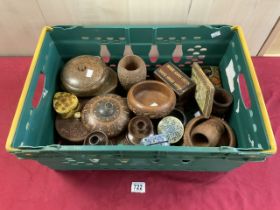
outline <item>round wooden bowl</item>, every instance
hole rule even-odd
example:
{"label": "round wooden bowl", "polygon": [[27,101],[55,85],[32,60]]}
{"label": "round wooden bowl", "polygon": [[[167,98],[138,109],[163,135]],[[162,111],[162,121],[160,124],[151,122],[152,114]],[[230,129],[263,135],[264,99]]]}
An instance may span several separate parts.
{"label": "round wooden bowl", "polygon": [[155,119],[160,118],[166,116],[174,109],[176,102],[176,98],[175,94],[172,89],[165,84],[161,82],[153,80],[147,80],[138,83],[132,86],[129,91],[127,96],[128,104],[129,109],[133,111],[136,115],[140,115],[150,117],[148,118]]}
{"label": "round wooden bowl", "polygon": [[[184,146],[203,146],[208,144],[201,144],[201,142],[200,141],[198,145],[197,142],[194,142],[191,136],[193,129],[202,123],[208,120],[207,118],[203,117],[204,116],[194,117],[191,121],[189,121],[185,127],[184,137]],[[214,119],[217,120],[222,123],[225,129],[225,132],[224,132],[219,140],[218,144],[215,146],[228,146],[235,147],[236,145],[236,139],[234,133],[234,132],[230,126],[223,120],[220,118],[212,116],[208,119]]]}

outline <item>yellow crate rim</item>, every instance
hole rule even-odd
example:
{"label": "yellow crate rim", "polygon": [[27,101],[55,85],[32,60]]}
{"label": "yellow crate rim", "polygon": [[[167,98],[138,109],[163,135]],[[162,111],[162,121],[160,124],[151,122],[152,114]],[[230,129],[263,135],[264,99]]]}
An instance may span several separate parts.
{"label": "yellow crate rim", "polygon": [[[262,94],[259,84],[251,58],[245,38],[242,28],[239,26],[234,26],[233,29],[237,31],[241,42],[242,47],[244,50],[245,57],[249,66],[249,71],[251,75],[253,83],[257,96],[265,126],[271,148],[267,150],[262,151],[263,153],[274,154],[277,152],[277,147],[274,135],[272,130],[271,125],[266,108]],[[49,26],[45,26],[42,30],[39,39],[28,73],[17,107],[8,136],[5,147],[8,152],[20,151],[20,149],[11,147],[12,143],[18,124],[21,112],[23,108],[24,103],[31,81],[35,68],[41,49],[44,40],[47,32],[53,28]]]}
{"label": "yellow crate rim", "polygon": [[233,29],[236,30],[239,36],[243,50],[244,50],[245,57],[247,61],[249,69],[250,74],[253,81],[254,88],[256,92],[257,97],[261,112],[264,122],[270,145],[271,149],[261,151],[261,152],[271,154],[275,154],[277,151],[277,147],[274,135],[272,129],[270,121],[266,107],[264,101],[261,89],[258,81],[253,63],[251,59],[250,53],[245,38],[242,27],[240,26],[234,26]]}
{"label": "yellow crate rim", "polygon": [[15,135],[19,120],[23,107],[26,96],[30,85],[31,81],[35,68],[41,49],[43,42],[48,31],[52,30],[52,27],[48,26],[45,26],[42,30],[38,41],[30,67],[26,78],[22,92],[18,103],[14,117],[11,126],[7,139],[5,147],[6,151],[11,152],[20,151],[20,149],[14,148],[12,146],[12,142]]}

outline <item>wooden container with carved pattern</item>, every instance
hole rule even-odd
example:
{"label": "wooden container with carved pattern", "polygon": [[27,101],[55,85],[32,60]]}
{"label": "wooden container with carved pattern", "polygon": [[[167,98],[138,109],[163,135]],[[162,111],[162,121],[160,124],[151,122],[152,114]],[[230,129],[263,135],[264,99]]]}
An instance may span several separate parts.
{"label": "wooden container with carved pattern", "polygon": [[174,109],[176,102],[176,98],[175,94],[171,88],[165,84],[161,82],[153,80],[147,80],[138,83],[131,87],[129,91],[127,96],[128,104],[129,109],[133,111],[137,115],[141,115],[146,116],[152,119],[157,119],[166,116]]}
{"label": "wooden container with carved pattern", "polygon": [[146,66],[144,60],[140,57],[136,55],[128,55],[126,56],[125,56],[119,61],[117,71],[119,80],[124,89],[128,90],[135,84],[146,79],[147,73],[147,71]]}
{"label": "wooden container with carved pattern", "polygon": [[90,131],[101,131],[105,133],[109,138],[117,136],[123,132],[127,127],[130,118],[129,113],[129,108],[128,110],[126,99],[114,94],[107,94],[105,95],[97,96],[88,101],[88,102],[85,106],[82,111],[82,121],[86,128]]}

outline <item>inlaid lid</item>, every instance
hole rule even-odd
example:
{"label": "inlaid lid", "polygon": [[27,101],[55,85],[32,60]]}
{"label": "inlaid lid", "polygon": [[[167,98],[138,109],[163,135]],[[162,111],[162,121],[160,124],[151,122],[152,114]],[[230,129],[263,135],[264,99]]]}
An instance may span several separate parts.
{"label": "inlaid lid", "polygon": [[160,121],[157,128],[158,134],[164,134],[167,136],[169,143],[175,143],[179,141],[183,136],[184,132],[184,127],[182,123],[178,118],[171,116],[167,116]]}

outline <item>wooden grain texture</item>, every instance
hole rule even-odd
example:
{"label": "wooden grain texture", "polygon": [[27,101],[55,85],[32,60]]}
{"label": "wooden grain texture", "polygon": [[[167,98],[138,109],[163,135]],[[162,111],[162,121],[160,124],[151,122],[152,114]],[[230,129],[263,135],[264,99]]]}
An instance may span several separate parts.
{"label": "wooden grain texture", "polygon": [[223,24],[240,25],[243,27],[248,43],[251,54],[256,55],[263,44],[280,14],[280,1],[278,0],[208,0],[150,0],[63,0],[59,1],[53,0],[27,0],[23,1],[9,0],[0,0],[0,25],[2,32],[0,35],[0,55],[31,55],[34,51],[38,36],[43,25],[76,24],[181,24]]}

